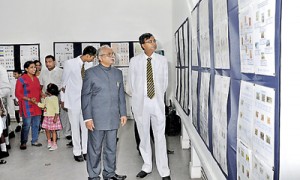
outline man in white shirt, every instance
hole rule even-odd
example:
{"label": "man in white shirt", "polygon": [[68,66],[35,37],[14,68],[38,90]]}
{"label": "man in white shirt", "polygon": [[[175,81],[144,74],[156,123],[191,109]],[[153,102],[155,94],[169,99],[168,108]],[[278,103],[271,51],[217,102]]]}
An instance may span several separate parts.
{"label": "man in white shirt", "polygon": [[[45,64],[47,68],[42,70],[40,75],[39,77],[40,83],[44,94],[46,91],[47,85],[51,83],[54,84],[58,85],[59,91],[62,87],[62,78],[63,70],[60,68],[56,66],[56,61],[54,56],[50,55],[49,55],[45,57]],[[71,127],[67,113],[67,112],[63,107],[62,109],[60,105],[60,118],[63,128],[62,132],[65,137],[69,139],[70,137],[71,139]],[[61,94],[63,93],[62,91]]]}
{"label": "man in white shirt", "polygon": [[168,162],[165,133],[165,113],[164,94],[166,91],[168,84],[168,67],[167,60],[165,57],[155,53],[157,46],[156,41],[153,35],[149,33],[145,33],[139,37],[140,44],[144,52],[132,58],[130,62],[128,74],[128,88],[127,92],[132,96],[132,109],[140,138],[140,142],[139,149],[144,162],[140,172],[135,177],[143,178],[152,172],[152,151],[150,139],[150,123],[152,126],[154,137],[155,149],[156,165],[159,173],[163,180],[170,180],[170,170],[168,164]]}
{"label": "man in white shirt", "polygon": [[68,114],[71,126],[72,133],[73,151],[75,161],[81,162],[86,159],[87,147],[87,129],[83,120],[82,112],[81,107],[81,91],[83,82],[84,72],[85,67],[83,65],[87,62],[92,62],[96,56],[96,49],[92,46],[87,46],[83,51],[82,55],[70,60],[65,61],[63,74],[62,81],[62,90],[66,93],[62,100],[64,103],[64,107],[68,109]]}
{"label": "man in white shirt", "polygon": [[[2,102],[7,102],[10,97],[11,90],[11,86],[8,78],[8,74],[6,69],[1,64],[0,66],[0,97],[2,100]],[[7,151],[7,147],[5,146],[9,146],[9,140],[8,136],[9,122],[7,122],[7,115],[8,117],[7,110],[7,104],[4,104],[4,107],[6,112],[6,116],[0,117],[0,120],[2,120],[4,125],[2,137],[3,135],[5,139],[1,138],[0,145],[0,150],[1,148],[0,154],[0,158],[6,157],[9,155]]]}

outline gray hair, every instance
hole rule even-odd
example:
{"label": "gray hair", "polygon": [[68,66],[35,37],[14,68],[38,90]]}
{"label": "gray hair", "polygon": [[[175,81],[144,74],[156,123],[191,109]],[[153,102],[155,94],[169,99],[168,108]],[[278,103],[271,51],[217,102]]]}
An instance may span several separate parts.
{"label": "gray hair", "polygon": [[97,56],[98,58],[101,54],[102,55],[103,48],[104,49],[109,48],[110,49],[112,48],[108,45],[103,45],[101,46],[100,47],[97,51]]}

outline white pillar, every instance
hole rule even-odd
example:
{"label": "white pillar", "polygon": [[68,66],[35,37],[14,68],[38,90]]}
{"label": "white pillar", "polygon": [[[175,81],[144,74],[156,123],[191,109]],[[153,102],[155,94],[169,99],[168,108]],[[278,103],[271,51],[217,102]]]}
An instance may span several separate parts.
{"label": "white pillar", "polygon": [[191,149],[191,160],[189,166],[190,173],[190,177],[193,179],[194,178],[201,178],[201,163],[199,158],[196,152],[194,147],[193,146],[192,144]]}
{"label": "white pillar", "polygon": [[181,123],[181,130],[182,128],[181,137],[181,145],[182,149],[189,149],[190,147],[190,139],[186,130],[185,125],[184,127],[183,123]]}

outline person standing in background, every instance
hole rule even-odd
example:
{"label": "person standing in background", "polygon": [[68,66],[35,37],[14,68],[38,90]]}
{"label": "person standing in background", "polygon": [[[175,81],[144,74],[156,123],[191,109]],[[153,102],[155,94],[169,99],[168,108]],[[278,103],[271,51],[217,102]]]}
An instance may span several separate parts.
{"label": "person standing in background", "polygon": [[17,79],[15,95],[18,99],[19,103],[20,114],[22,117],[23,122],[22,126],[21,135],[21,142],[20,149],[24,151],[27,147],[26,144],[28,140],[29,131],[31,125],[32,137],[31,145],[38,147],[42,146],[42,144],[38,142],[38,134],[40,123],[42,113],[40,108],[34,102],[40,102],[41,98],[41,91],[39,79],[35,75],[36,70],[35,65],[33,61],[27,61],[24,65],[25,72],[22,76]]}
{"label": "person standing in background", "polygon": [[17,125],[15,129],[15,132],[20,132],[21,130],[21,124],[19,112],[19,106],[17,98],[15,96],[16,82],[18,78],[22,75],[22,70],[20,69],[15,69],[13,72],[13,78],[14,76],[15,80],[11,81],[12,89],[12,96],[14,104],[15,112],[15,118],[18,124]]}
{"label": "person standing in background", "polygon": [[[51,83],[57,85],[60,91],[62,87],[62,79],[63,69],[60,68],[56,66],[56,62],[55,57],[51,55],[47,55],[45,58],[45,63],[46,67],[47,68],[42,70],[39,78],[43,93],[47,93],[46,92],[47,85]],[[69,140],[71,140],[71,127],[66,109],[62,108],[61,104],[60,107],[60,118],[63,128],[62,132],[65,137]],[[60,93],[62,97],[63,96],[63,92],[61,91]],[[59,131],[58,134],[59,136]]]}
{"label": "person standing in background", "polygon": [[40,61],[40,60],[35,60],[33,61],[36,67],[36,71],[35,75],[38,79],[39,77],[42,69],[42,65]]}
{"label": "person standing in background", "polygon": [[64,103],[64,108],[68,108],[68,114],[71,126],[72,134],[73,149],[73,153],[75,161],[80,162],[84,161],[86,159],[87,147],[87,129],[83,120],[82,112],[81,107],[81,92],[83,80],[85,69],[84,64],[87,62],[92,62],[96,55],[96,49],[92,46],[88,46],[83,50],[83,54],[73,59],[68,60],[64,62],[64,69],[62,79],[62,90],[65,94],[62,100]]}
{"label": "person standing in background", "polygon": [[8,120],[9,120],[8,116],[9,116],[7,109],[7,102],[9,98],[11,92],[11,88],[10,83],[8,78],[8,74],[6,68],[1,65],[0,66],[0,95],[2,106],[2,112],[3,112],[0,120],[3,121],[3,132],[1,136],[0,143],[0,157],[5,157],[9,156],[7,149],[10,147],[8,134],[9,132],[9,124]]}
{"label": "person standing in background", "polygon": [[144,163],[140,172],[136,176],[140,178],[143,178],[152,172],[152,151],[150,139],[150,123],[152,126],[154,137],[156,163],[158,171],[163,180],[170,180],[170,170],[168,164],[168,160],[166,144],[165,129],[165,110],[164,97],[168,84],[168,67],[167,60],[165,57],[155,53],[157,46],[154,36],[150,33],[145,33],[139,37],[140,44],[144,52],[134,57],[130,60],[128,75],[128,92],[132,97],[132,109],[140,138],[140,143],[139,147]]}
{"label": "person standing in background", "polygon": [[126,175],[119,175],[115,173],[116,167],[117,136],[117,132],[120,124],[123,126],[127,123],[126,110],[125,93],[124,91],[122,71],[116,68],[111,66],[114,62],[115,58],[113,50],[108,45],[104,45],[98,49],[97,56],[99,59],[99,65],[87,70],[83,82],[83,86],[81,95],[82,109],[84,121],[88,131],[87,168],[90,180],[100,180],[101,166],[101,153],[103,148],[103,168],[102,175],[105,180],[122,180],[126,179]]}

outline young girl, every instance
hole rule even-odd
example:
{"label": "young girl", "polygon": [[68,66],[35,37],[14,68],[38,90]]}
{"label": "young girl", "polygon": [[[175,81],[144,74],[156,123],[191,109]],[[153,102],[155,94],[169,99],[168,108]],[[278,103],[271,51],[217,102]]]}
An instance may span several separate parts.
{"label": "young girl", "polygon": [[[57,97],[59,93],[58,86],[54,84],[51,83],[47,85],[46,95],[47,95],[43,103],[39,102],[36,103],[39,107],[44,109],[44,119],[42,124],[42,128],[44,128],[46,132],[46,136],[48,141],[48,148],[51,152],[52,151],[57,149],[57,145],[56,140],[57,139],[56,135],[56,131],[62,129],[62,127],[59,116],[59,102],[58,97]],[[53,142],[51,142],[51,133],[52,135]]]}

